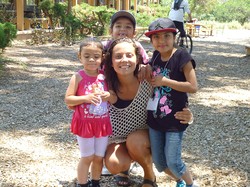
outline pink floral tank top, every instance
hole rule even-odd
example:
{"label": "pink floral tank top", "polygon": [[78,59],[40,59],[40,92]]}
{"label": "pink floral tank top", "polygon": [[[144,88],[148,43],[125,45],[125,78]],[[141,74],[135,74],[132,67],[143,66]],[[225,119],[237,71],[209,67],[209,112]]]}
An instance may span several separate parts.
{"label": "pink floral tank top", "polygon": [[[102,102],[98,105],[95,105],[87,103],[84,103],[80,105],[76,106],[75,110],[73,114],[71,125],[71,132],[79,136],[86,138],[97,137],[101,137],[108,136],[112,134],[112,128],[111,124],[108,110],[109,106],[107,102]],[[93,77],[89,76],[82,70],[78,72],[82,79],[78,84],[78,88],[76,93],[79,97],[81,95],[86,95],[92,93],[96,91],[107,91],[107,85],[105,81],[105,77],[102,71],[100,71],[97,77]]]}

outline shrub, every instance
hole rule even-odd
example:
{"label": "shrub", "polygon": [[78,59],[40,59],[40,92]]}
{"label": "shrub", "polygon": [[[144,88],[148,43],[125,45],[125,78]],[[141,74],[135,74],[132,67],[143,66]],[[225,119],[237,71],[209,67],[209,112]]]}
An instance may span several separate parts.
{"label": "shrub", "polygon": [[3,51],[6,47],[10,45],[14,38],[16,38],[17,32],[16,26],[13,24],[9,22],[4,22],[6,23],[0,23],[0,47],[2,50]]}
{"label": "shrub", "polygon": [[105,34],[109,26],[111,15],[116,11],[113,9],[109,9],[105,6],[96,6],[96,7],[88,5],[89,4],[83,3],[81,5],[77,5],[72,8],[72,14],[78,19],[82,22],[82,26],[81,31],[82,34],[91,34],[95,36],[99,36]]}

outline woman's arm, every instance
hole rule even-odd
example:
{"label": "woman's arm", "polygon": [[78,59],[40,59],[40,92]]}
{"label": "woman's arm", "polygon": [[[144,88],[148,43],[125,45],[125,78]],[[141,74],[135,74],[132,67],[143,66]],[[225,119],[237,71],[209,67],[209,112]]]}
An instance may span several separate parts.
{"label": "woman's arm", "polygon": [[194,119],[193,116],[193,115],[189,108],[183,108],[183,110],[181,111],[176,112],[175,114],[175,118],[181,121],[180,122],[180,123],[185,124],[192,124]]}

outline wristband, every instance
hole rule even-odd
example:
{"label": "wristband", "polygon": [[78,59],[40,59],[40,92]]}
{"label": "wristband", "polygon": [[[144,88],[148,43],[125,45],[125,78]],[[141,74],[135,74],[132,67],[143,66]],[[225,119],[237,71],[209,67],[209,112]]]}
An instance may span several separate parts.
{"label": "wristband", "polygon": [[193,115],[192,116],[191,121],[188,122],[188,125],[191,125],[192,124],[194,120]]}

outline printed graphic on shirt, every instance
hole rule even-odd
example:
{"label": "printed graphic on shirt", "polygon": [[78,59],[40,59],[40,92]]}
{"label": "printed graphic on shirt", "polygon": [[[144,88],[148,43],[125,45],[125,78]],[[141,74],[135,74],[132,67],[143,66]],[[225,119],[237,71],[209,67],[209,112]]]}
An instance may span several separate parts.
{"label": "printed graphic on shirt", "polygon": [[[154,88],[154,98],[159,98],[158,109],[159,109],[157,113],[157,110],[153,112],[154,118],[162,118],[166,116],[172,112],[172,110],[171,108],[173,107],[172,100],[169,99],[171,95],[170,91],[171,93],[172,88],[171,88],[167,86],[161,86],[163,87],[158,87]],[[156,65],[153,69],[153,76],[161,75],[165,77],[169,78],[169,76],[170,70],[166,68],[162,68],[162,67]]]}
{"label": "printed graphic on shirt", "polygon": [[[107,113],[108,111],[108,109],[107,102],[102,102],[101,96],[100,98],[99,96],[100,101],[98,105],[90,104],[91,105],[86,105],[82,104],[81,107],[83,108],[84,112],[84,114],[91,114],[100,116]],[[104,91],[104,82],[103,82],[105,78],[104,75],[100,74],[99,74],[96,81],[93,83],[91,83],[89,82],[84,89],[86,90],[85,93],[86,95],[92,93],[102,93],[100,92]]]}

